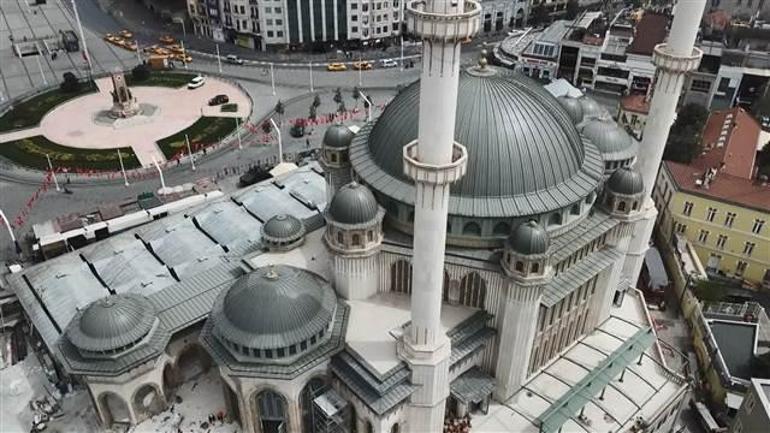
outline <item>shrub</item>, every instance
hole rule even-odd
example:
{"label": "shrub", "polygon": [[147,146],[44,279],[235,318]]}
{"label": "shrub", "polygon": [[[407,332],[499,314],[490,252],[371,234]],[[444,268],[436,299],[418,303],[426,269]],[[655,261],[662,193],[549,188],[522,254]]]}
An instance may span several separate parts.
{"label": "shrub", "polygon": [[76,76],[71,72],[65,72],[63,75],[63,80],[60,86],[61,90],[67,93],[74,93],[80,91],[80,82]]}
{"label": "shrub", "polygon": [[150,78],[151,72],[149,68],[146,64],[139,64],[132,69],[132,77],[134,81],[139,82],[144,81]]}

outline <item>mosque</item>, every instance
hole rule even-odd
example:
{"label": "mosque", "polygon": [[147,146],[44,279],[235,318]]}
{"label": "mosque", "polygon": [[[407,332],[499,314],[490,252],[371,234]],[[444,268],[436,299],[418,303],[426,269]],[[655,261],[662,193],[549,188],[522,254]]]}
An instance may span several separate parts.
{"label": "mosque", "polygon": [[[632,295],[649,237],[649,181],[636,169],[640,145],[613,121],[599,103],[589,98],[554,97],[529,78],[487,65],[483,58],[471,67],[459,66],[460,41],[477,30],[478,3],[467,1],[431,11],[411,10],[411,29],[426,40],[423,78],[401,91],[379,117],[355,132],[343,125],[330,126],[324,135],[320,161],[197,208],[98,242],[13,275],[10,280],[36,328],[62,371],[86,385],[103,426],[135,424],[168,408],[176,387],[203,371],[217,370],[227,413],[245,433],[322,432],[440,432],[446,417],[490,414],[490,407],[515,406],[534,392],[533,382],[554,375],[553,368],[594,334],[608,333],[607,323],[631,322],[612,313]],[[632,431],[641,425],[668,429],[686,394],[687,383],[664,365],[650,327],[639,326],[585,365],[579,379],[560,378],[569,390],[522,419],[522,431],[592,431],[585,408],[593,404],[617,425],[609,431]],[[591,394],[581,393],[601,382],[635,403],[621,419]],[[624,371],[633,371],[642,380],[630,393],[621,391]],[[442,12],[458,26],[426,26],[424,20],[441,22]],[[657,397],[635,402],[633,393],[645,394],[643,381]],[[471,431],[513,431],[490,427]]]}

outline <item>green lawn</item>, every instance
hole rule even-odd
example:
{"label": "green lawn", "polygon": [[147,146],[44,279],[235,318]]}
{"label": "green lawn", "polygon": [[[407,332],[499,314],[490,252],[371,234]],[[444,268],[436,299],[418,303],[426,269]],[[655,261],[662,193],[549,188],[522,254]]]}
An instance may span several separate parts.
{"label": "green lawn", "polygon": [[131,73],[129,72],[125,74],[126,81],[129,86],[150,86],[169,87],[176,88],[186,86],[189,81],[196,76],[196,74],[176,72],[163,72],[153,71],[148,79],[143,81],[135,81]]}
{"label": "green lawn", "polygon": [[69,100],[95,91],[95,86],[83,83],[79,91],[71,93],[66,93],[59,89],[55,89],[45,93],[36,96],[24,102],[21,102],[0,118],[0,132],[37,126],[45,114],[55,107]]}
{"label": "green lawn", "polygon": [[[9,159],[20,165],[44,170],[48,168],[46,154],[48,154],[55,168],[103,170],[119,170],[120,166],[116,149],[104,150],[97,150],[81,149],[62,146],[52,142],[43,136],[35,136],[24,139],[0,144],[0,155]],[[119,149],[126,169],[139,168],[138,160],[131,147]]]}
{"label": "green lawn", "polygon": [[[181,153],[187,152],[186,148],[185,135],[188,135],[191,145],[194,150],[214,144],[234,131],[236,127],[236,122],[235,118],[227,117],[202,117],[188,128],[170,136],[160,140],[156,143],[169,161]],[[243,123],[241,119],[238,123]]]}

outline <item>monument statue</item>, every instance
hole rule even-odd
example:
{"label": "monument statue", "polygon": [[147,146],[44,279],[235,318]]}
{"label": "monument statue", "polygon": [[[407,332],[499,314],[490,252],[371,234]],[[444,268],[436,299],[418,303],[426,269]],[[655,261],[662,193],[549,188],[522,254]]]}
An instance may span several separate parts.
{"label": "monument statue", "polygon": [[111,93],[113,101],[113,106],[110,112],[111,117],[116,118],[126,118],[131,117],[139,113],[140,109],[136,99],[132,94],[125,80],[124,73],[117,71],[112,73],[111,78],[113,86],[113,90]]}

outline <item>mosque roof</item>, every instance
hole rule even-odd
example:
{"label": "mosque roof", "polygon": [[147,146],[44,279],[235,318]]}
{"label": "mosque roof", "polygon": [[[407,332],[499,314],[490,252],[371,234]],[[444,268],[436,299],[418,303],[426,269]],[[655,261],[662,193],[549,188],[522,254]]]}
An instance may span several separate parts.
{"label": "mosque roof", "polygon": [[335,194],[331,201],[328,211],[330,216],[337,222],[348,224],[361,224],[369,222],[378,216],[379,206],[372,192],[365,186],[354,181],[341,187]]}
{"label": "mosque roof", "polygon": [[[536,83],[525,77],[488,66],[484,73],[471,69],[462,71],[459,81],[455,139],[468,149],[467,174],[452,186],[449,205],[449,214],[479,217],[508,217],[546,212],[566,206],[586,196],[598,186],[603,168],[601,156],[594,146],[582,140],[570,116],[553,96]],[[415,196],[412,181],[404,174],[401,157],[403,146],[417,138],[418,126],[420,81],[407,86],[388,106],[374,124],[366,125],[356,136],[351,147],[351,161],[354,169],[364,182],[378,192],[402,202],[412,204]]]}
{"label": "mosque roof", "polygon": [[534,220],[530,220],[519,225],[512,233],[508,240],[508,247],[517,253],[526,255],[545,254],[548,250],[550,241],[549,236],[545,228],[540,224]]}
{"label": "mosque roof", "polygon": [[344,148],[349,146],[355,134],[346,126],[338,124],[334,124],[327,128],[323,138],[323,146],[333,148]]}
{"label": "mosque roof", "polygon": [[580,123],[583,119],[583,107],[578,99],[565,95],[563,95],[556,98],[564,109],[569,115],[573,122],[576,124]]}
{"label": "mosque roof", "polygon": [[643,180],[641,174],[634,170],[625,167],[617,170],[611,175],[608,181],[608,186],[610,190],[616,193],[630,195],[637,194],[643,192],[644,190]]}
{"label": "mosque roof", "polygon": [[582,131],[583,135],[592,140],[592,143],[598,147],[602,154],[605,161],[620,161],[630,159],[637,155],[638,149],[638,144],[630,135],[613,120],[609,119],[595,119],[587,122],[583,127]]}
{"label": "mosque roof", "polygon": [[303,235],[305,231],[304,225],[299,219],[292,215],[288,214],[281,214],[271,217],[262,227],[262,237],[272,240],[295,240]]}
{"label": "mosque roof", "polygon": [[112,295],[96,300],[87,307],[76,314],[66,331],[67,338],[79,349],[95,352],[109,351],[121,348],[136,342],[149,333],[155,321],[155,312],[151,303],[142,295],[127,293],[118,295]]}

